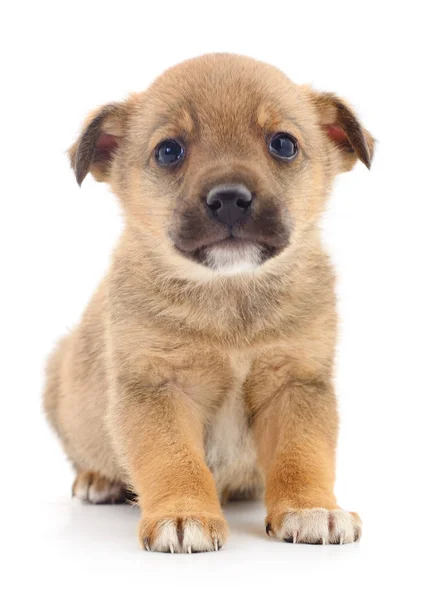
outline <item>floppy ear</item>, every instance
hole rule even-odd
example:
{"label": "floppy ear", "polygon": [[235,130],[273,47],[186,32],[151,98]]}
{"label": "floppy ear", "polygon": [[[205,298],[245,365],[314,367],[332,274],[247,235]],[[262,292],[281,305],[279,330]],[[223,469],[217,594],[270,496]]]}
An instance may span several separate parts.
{"label": "floppy ear", "polygon": [[88,118],[78,139],[68,151],[72,168],[75,172],[76,180],[80,186],[87,174],[91,172],[97,181],[106,181],[109,176],[113,157],[123,139],[128,112],[128,103],[108,104],[93,112]]}
{"label": "floppy ear", "polygon": [[369,169],[372,161],[375,144],[375,140],[371,135],[360,123],[357,117],[352,110],[344,101],[333,94],[329,93],[314,93],[314,101],[319,114],[320,123],[331,143],[340,151],[341,161],[341,171],[345,171],[350,170],[358,158]]}

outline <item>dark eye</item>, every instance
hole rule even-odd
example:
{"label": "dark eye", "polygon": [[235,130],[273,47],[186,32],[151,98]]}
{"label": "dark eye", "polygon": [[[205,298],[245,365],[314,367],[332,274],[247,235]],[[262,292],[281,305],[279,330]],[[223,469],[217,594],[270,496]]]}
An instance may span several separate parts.
{"label": "dark eye", "polygon": [[270,139],[268,147],[270,153],[278,158],[283,159],[289,161],[293,159],[297,154],[298,149],[297,145],[297,141],[290,135],[286,133],[277,133]]}
{"label": "dark eye", "polygon": [[159,143],[155,150],[155,154],[156,160],[160,165],[167,166],[173,164],[179,161],[183,158],[185,152],[183,148],[180,143],[173,139],[169,139],[163,141]]}

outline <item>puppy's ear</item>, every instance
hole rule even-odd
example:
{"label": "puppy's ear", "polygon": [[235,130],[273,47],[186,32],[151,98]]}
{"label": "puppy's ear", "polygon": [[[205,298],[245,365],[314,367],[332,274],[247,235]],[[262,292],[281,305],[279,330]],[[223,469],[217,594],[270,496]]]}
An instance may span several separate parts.
{"label": "puppy's ear", "polygon": [[81,134],[76,142],[71,147],[68,152],[70,159],[78,184],[81,185],[88,172],[91,172],[97,181],[107,181],[109,177],[112,161],[115,153],[122,142],[130,107],[128,102],[108,104],[91,113],[85,123]]}
{"label": "puppy's ear", "polygon": [[319,121],[324,130],[326,135],[331,143],[339,150],[340,160],[340,171],[346,171],[352,169],[358,158],[369,169],[372,161],[375,144],[375,140],[371,135],[360,123],[357,117],[353,111],[344,101],[333,94],[329,93],[318,93],[312,92],[315,105],[319,115]]}

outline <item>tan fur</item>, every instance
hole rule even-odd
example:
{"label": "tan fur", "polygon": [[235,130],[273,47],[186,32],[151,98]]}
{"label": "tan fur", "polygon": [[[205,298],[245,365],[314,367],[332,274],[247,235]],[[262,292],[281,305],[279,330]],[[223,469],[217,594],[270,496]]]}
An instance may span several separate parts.
{"label": "tan fur", "polygon": [[[332,380],[336,325],[333,272],[320,244],[317,224],[335,175],[352,167],[358,157],[369,167],[374,143],[349,108],[335,96],[317,93],[307,86],[296,86],[275,68],[241,56],[209,55],[185,62],[164,73],[147,91],[93,113],[69,155],[80,184],[88,172],[109,183],[123,206],[126,224],[107,275],[88,306],[78,327],[61,343],[49,362],[44,407],[80,477],[83,471],[132,488],[142,509],[139,538],[146,549],[181,552],[218,549],[228,534],[218,498],[256,494],[265,483],[268,534],[296,541],[352,541],[360,535],[359,519],[339,510],[333,493],[337,416]],[[199,219],[199,198],[213,185],[237,180],[257,191],[256,211],[266,207],[274,217],[281,251],[251,272],[226,277],[186,256],[196,235],[212,236],[209,222],[205,218],[190,228],[182,219]],[[277,131],[290,131],[298,140],[300,152],[291,165],[280,164],[267,153],[265,137]],[[154,147],[165,138],[185,139],[188,151],[183,165],[170,173],[154,162]],[[110,153],[95,151],[104,140],[114,143]],[[262,227],[262,212],[246,227]],[[174,249],[180,241],[184,252]]]}

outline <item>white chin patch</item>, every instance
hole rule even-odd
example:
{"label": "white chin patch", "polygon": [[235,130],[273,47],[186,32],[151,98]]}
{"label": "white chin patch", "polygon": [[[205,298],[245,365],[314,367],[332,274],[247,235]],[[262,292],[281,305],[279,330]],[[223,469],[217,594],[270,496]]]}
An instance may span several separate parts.
{"label": "white chin patch", "polygon": [[217,272],[224,275],[234,275],[244,273],[251,273],[262,263],[262,249],[256,244],[247,243],[243,245],[219,245],[213,246],[207,250],[206,264]]}

